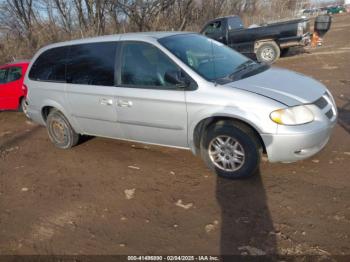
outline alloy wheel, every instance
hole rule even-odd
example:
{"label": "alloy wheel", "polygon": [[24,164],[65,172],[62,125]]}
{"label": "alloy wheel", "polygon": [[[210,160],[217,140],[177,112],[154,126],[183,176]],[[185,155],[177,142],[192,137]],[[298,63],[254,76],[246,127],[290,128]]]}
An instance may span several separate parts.
{"label": "alloy wheel", "polygon": [[222,170],[230,172],[236,171],[242,167],[244,163],[245,159],[245,153],[243,148],[241,144],[237,140],[232,137],[228,136],[216,136],[209,144],[208,151],[210,159],[214,165]]}
{"label": "alloy wheel", "polygon": [[270,47],[266,47],[262,50],[261,55],[261,57],[266,61],[270,62],[273,61],[273,60],[275,56],[276,55],[274,50],[272,50],[274,49]]}

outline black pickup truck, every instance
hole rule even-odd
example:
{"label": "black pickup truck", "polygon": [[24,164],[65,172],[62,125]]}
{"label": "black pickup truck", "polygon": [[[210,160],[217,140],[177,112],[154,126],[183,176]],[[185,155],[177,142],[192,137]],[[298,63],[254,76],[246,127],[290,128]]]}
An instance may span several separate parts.
{"label": "black pickup truck", "polygon": [[255,54],[258,61],[271,64],[279,58],[281,54],[287,51],[289,47],[298,46],[307,46],[310,42],[311,36],[309,19],[302,18],[280,22],[268,23],[260,25],[254,25],[248,28],[244,28],[242,20],[239,16],[229,16],[214,19],[206,24],[201,31],[201,33],[226,45],[248,56]]}

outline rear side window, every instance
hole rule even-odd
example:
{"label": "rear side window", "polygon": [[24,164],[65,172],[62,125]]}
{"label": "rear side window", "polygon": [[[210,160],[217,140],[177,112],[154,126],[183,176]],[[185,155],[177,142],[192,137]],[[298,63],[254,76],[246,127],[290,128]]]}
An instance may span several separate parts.
{"label": "rear side window", "polygon": [[0,69],[0,84],[3,84],[7,82],[7,79],[8,69],[6,68],[2,69]]}
{"label": "rear side window", "polygon": [[8,82],[10,82],[15,81],[20,79],[22,75],[22,68],[20,67],[11,67],[10,69],[9,67],[8,78]]}
{"label": "rear side window", "polygon": [[65,82],[65,66],[69,47],[60,47],[51,49],[46,51],[39,56],[32,66],[28,77],[32,80],[42,81]]}
{"label": "rear side window", "polygon": [[114,86],[114,73],[117,44],[116,42],[104,42],[100,43],[83,44],[71,46],[69,56],[70,58],[67,65],[67,82],[73,84],[96,85],[110,86]]}
{"label": "rear side window", "polygon": [[240,18],[238,17],[232,17],[228,19],[228,28],[229,30],[242,29],[244,27]]}

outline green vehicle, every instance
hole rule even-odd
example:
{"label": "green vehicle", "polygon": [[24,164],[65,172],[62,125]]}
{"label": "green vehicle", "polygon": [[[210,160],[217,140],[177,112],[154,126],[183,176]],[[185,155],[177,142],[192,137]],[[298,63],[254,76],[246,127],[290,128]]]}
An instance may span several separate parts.
{"label": "green vehicle", "polygon": [[328,8],[327,13],[328,14],[335,14],[342,13],[346,12],[346,9],[342,6],[335,6]]}

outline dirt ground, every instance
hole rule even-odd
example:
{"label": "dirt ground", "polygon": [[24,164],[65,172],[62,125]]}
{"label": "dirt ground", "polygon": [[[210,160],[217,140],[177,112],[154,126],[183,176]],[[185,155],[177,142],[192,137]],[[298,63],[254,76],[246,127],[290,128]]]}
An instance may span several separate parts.
{"label": "dirt ground", "polygon": [[350,42],[350,15],[340,15],[335,17],[331,31],[325,37],[324,47],[280,59],[277,65],[303,73],[321,81],[328,86],[335,97],[339,110],[339,120],[332,137],[325,149],[311,159],[291,164],[270,164],[262,161],[260,174],[251,179],[232,181],[219,178],[210,173],[201,160],[189,151],[130,143],[100,138],[93,138],[68,151],[56,149],[49,140],[45,129],[26,120],[20,112],[0,112],[0,254],[174,254],[287,254],[350,255]]}

